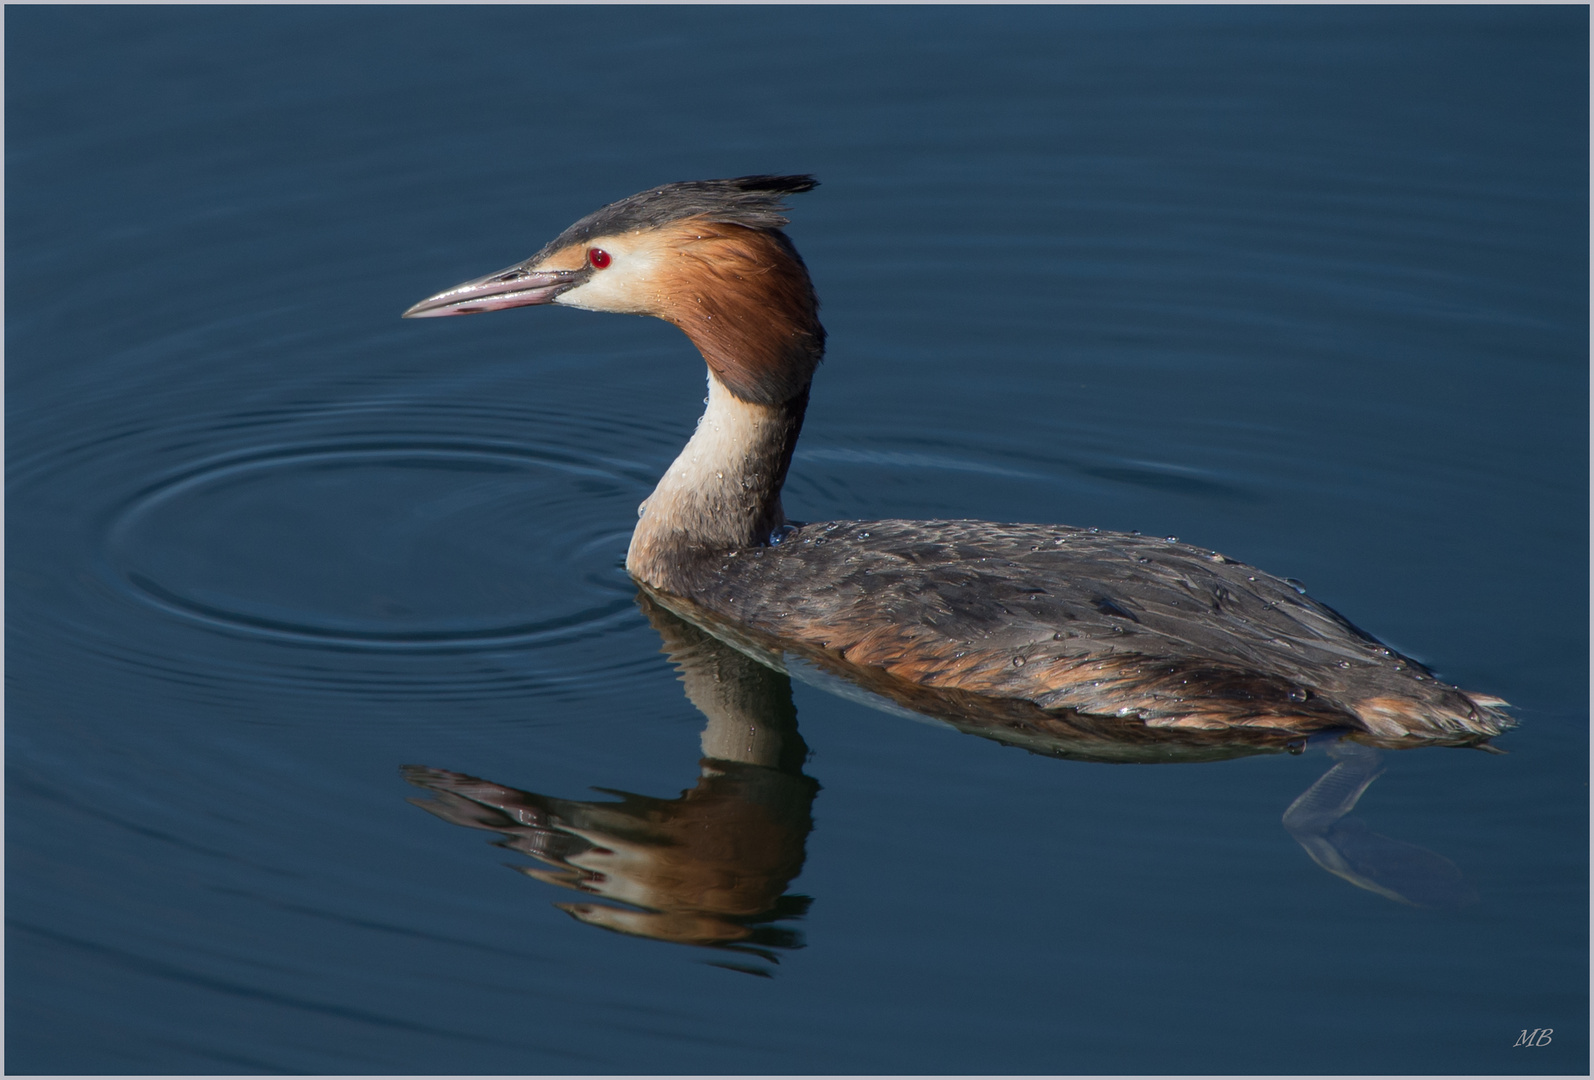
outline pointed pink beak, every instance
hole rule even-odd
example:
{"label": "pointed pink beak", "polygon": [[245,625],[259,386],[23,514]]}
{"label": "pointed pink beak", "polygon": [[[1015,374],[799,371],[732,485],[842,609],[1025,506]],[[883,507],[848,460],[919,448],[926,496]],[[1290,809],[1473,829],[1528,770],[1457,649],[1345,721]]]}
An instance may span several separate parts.
{"label": "pointed pink beak", "polygon": [[470,314],[522,306],[548,304],[564,292],[584,282],[591,272],[589,267],[572,270],[530,270],[522,263],[505,270],[460,284],[419,302],[404,312],[402,318],[423,318]]}

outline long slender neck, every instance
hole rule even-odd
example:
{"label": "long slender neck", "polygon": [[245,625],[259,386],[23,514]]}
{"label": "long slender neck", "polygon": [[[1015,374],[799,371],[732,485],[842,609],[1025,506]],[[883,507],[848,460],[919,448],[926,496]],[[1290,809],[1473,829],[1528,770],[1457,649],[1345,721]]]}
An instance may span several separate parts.
{"label": "long slender neck", "polygon": [[767,544],[771,531],[786,522],[779,497],[807,404],[809,383],[824,351],[825,332],[817,317],[818,302],[802,259],[783,234],[694,217],[678,222],[658,240],[668,252],[656,277],[656,303],[643,309],[678,326],[701,352],[709,369],[709,399],[696,432],[641,508],[625,564],[632,577],[664,592],[690,598],[694,580],[711,559],[733,551]]}
{"label": "long slender neck", "polygon": [[708,405],[692,437],[639,510],[639,520],[627,552],[626,569],[633,577],[665,592],[689,596],[691,570],[703,557],[766,544],[771,531],[786,522],[779,496],[802,423],[808,396],[806,387],[795,398],[778,405],[757,404],[736,397],[710,372]]}

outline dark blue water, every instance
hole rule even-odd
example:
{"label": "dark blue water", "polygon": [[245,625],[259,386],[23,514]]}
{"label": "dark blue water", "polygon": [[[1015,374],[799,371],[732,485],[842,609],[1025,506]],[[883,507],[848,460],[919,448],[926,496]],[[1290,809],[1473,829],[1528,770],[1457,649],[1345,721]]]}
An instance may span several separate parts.
{"label": "dark blue water", "polygon": [[[1586,1072],[1588,1063],[1588,16],[1585,8],[1206,9],[19,8],[6,15],[7,1071],[17,1072]],[[790,233],[811,266],[831,337],[785,502],[795,517],[990,517],[1172,534],[1306,582],[1313,594],[1458,685],[1508,698],[1521,722],[1500,749],[1391,751],[1358,766],[1324,749],[1197,765],[1115,766],[1052,759],[870,709],[798,681],[781,738],[810,750],[767,791],[778,905],[714,948],[606,931],[553,906],[582,897],[520,873],[534,834],[506,812],[405,781],[461,773],[503,805],[632,791],[637,812],[758,802],[740,778],[700,774],[702,715],[688,700],[620,565],[636,505],[691,430],[703,392],[701,361],[665,323],[548,309],[410,324],[397,313],[435,290],[524,258],[582,213],[663,180],[813,171],[824,186],[795,200]],[[1337,762],[1373,778],[1351,814],[1302,833],[1283,814]],[[1331,874],[1312,848],[1373,854]]]}

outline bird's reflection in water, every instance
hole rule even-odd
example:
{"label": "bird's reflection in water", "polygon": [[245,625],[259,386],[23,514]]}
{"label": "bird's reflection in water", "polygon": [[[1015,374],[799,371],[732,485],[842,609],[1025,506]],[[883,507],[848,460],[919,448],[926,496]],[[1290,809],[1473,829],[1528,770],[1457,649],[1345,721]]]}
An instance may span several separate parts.
{"label": "bird's reflection in water", "polygon": [[[743,639],[730,627],[714,626],[715,633],[736,641],[738,648],[673,614],[643,592],[637,600],[663,641],[691,701],[706,717],[698,783],[673,801],[598,788],[619,801],[574,801],[518,790],[466,775],[422,766],[405,766],[403,777],[431,794],[410,801],[448,822],[501,834],[498,846],[529,856],[549,868],[516,867],[527,875],[595,898],[557,905],[582,922],[631,935],[740,953],[741,959],[716,961],[720,966],[767,976],[758,959],[778,964],[779,951],[802,947],[801,933],[788,923],[803,916],[811,900],[785,891],[802,868],[817,782],[802,772],[808,750],[798,731],[789,677],[771,664],[892,711],[931,717],[966,732],[1049,756],[1106,762],[1196,762],[1305,749],[1306,739],[1264,732],[1245,740],[1233,731],[1147,738],[1140,728],[1082,716],[1043,712],[1031,705],[882,684],[819,657],[772,653],[768,643]],[[1422,848],[1376,834],[1349,813],[1382,770],[1381,753],[1366,736],[1318,736],[1336,763],[1284,811],[1283,825],[1318,865],[1355,886],[1418,907],[1457,907],[1477,898],[1454,863]]]}
{"label": "bird's reflection in water", "polygon": [[801,933],[788,923],[804,914],[811,900],[784,891],[803,866],[817,782],[801,771],[809,751],[798,732],[789,679],[644,600],[644,607],[679,670],[688,697],[706,716],[698,783],[673,801],[598,788],[619,801],[572,801],[514,789],[458,773],[417,766],[404,768],[405,779],[431,792],[431,798],[410,800],[446,821],[501,833],[500,846],[532,857],[550,868],[517,867],[527,875],[595,898],[557,905],[582,922],[627,934],[743,954],[743,962],[727,959],[718,965],[767,976],[758,959],[778,964],[779,951],[803,947]]}

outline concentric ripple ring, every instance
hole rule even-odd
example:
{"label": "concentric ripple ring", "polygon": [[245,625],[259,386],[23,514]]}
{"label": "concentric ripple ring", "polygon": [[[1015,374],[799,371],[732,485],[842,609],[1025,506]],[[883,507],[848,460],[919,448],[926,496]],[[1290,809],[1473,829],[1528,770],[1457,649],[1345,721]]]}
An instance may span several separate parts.
{"label": "concentric ripple ring", "polygon": [[566,452],[506,443],[389,441],[275,447],[203,462],[146,487],[115,509],[104,531],[103,566],[114,588],[173,615],[226,631],[330,648],[415,649],[502,647],[577,634],[630,612],[632,590],[619,567],[630,511],[639,495],[637,479],[622,465],[588,460]]}

